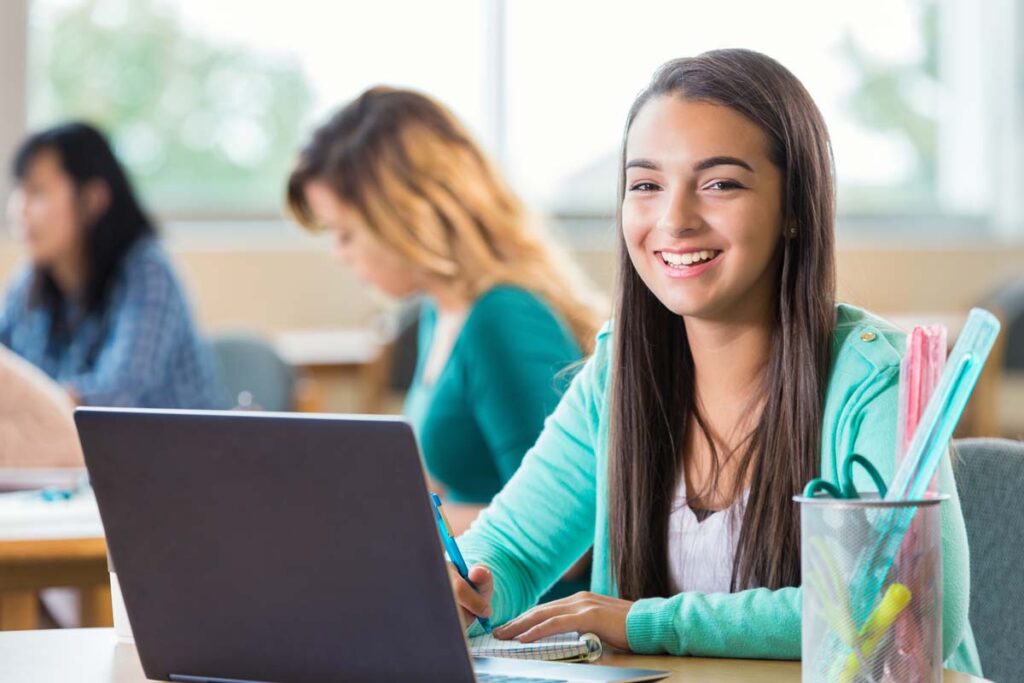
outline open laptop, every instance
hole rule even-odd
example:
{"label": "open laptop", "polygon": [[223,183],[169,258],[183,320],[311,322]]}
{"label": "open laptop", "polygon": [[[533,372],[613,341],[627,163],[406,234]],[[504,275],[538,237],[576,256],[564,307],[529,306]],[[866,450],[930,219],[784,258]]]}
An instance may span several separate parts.
{"label": "open laptop", "polygon": [[75,419],[144,673],[148,678],[197,682],[432,681],[455,683],[478,681],[648,681],[666,677],[666,672],[571,664],[471,658],[458,616],[413,431],[402,419],[233,412],[77,409]]}

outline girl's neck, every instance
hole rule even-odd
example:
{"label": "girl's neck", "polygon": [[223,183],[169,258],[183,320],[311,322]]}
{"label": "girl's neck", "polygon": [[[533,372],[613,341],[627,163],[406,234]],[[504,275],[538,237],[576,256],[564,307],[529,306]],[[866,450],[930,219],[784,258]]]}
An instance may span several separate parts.
{"label": "girl's neck", "polygon": [[[772,307],[766,303],[759,307],[746,307],[746,311],[727,320],[683,318],[695,371],[694,384],[696,407],[708,433],[700,429],[695,418],[691,418],[684,447],[684,475],[687,480],[688,494],[698,506],[716,510],[729,506],[739,491],[749,486],[749,471],[739,472],[740,461],[733,456],[740,454],[747,438],[756,427],[764,403],[763,378],[770,352]],[[717,459],[712,458],[712,451],[719,453]]]}
{"label": "girl's neck", "polygon": [[697,400],[709,409],[715,406],[759,403],[755,399],[768,361],[772,339],[772,318],[774,314],[771,305],[749,306],[731,319],[708,320],[693,318],[683,318],[695,370],[695,388]]}
{"label": "girl's neck", "polygon": [[436,282],[431,282],[424,286],[425,293],[433,299],[440,313],[444,315],[453,315],[457,316],[468,311],[472,302],[459,287],[451,284]]}

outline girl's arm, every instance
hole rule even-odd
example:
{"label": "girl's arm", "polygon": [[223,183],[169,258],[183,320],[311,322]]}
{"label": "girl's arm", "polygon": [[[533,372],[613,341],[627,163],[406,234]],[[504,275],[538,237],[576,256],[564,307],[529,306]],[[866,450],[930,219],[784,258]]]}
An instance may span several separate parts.
{"label": "girl's arm", "polygon": [[445,502],[444,505],[446,516],[448,520],[452,534],[458,536],[466,532],[479,515],[485,506],[477,504],[467,503],[459,503]]}

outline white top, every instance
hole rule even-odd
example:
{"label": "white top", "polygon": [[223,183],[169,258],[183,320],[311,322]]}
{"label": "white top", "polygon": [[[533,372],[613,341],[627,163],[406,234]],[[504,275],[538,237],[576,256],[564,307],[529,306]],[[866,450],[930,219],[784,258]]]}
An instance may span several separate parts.
{"label": "white top", "polygon": [[443,370],[445,366],[468,314],[468,310],[454,313],[438,311],[428,353],[420,379],[422,385],[432,386]]}
{"label": "white top", "polygon": [[685,592],[717,593],[730,592],[733,562],[740,528],[749,491],[727,508],[713,513],[700,522],[691,508],[687,505],[685,476],[681,474],[669,519],[668,552],[671,586],[673,593]]}

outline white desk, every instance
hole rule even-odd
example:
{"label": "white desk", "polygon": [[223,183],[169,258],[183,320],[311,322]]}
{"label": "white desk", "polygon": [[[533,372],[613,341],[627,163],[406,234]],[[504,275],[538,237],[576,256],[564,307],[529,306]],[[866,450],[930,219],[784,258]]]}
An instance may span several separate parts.
{"label": "white desk", "polygon": [[[140,683],[146,681],[133,645],[117,645],[112,628],[56,631],[35,631],[0,634],[0,680],[6,683]],[[659,656],[638,656],[617,654],[603,656],[599,663],[665,670],[672,672],[666,681],[681,683],[738,683],[742,681],[755,681],[759,683],[797,683],[801,680],[799,662],[719,659]],[[947,671],[942,683],[984,683],[982,679]]]}
{"label": "white desk", "polygon": [[378,333],[370,329],[347,329],[323,330],[318,329],[296,330],[279,333],[274,340],[275,347],[283,359],[290,365],[303,368],[338,367],[355,367],[371,363],[378,357],[383,346]]}

